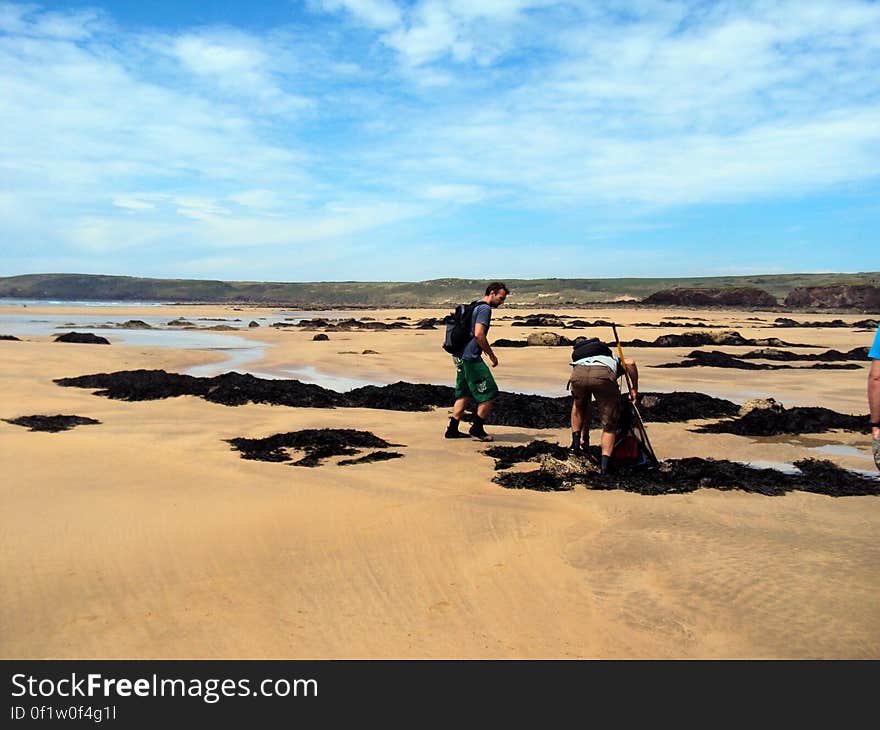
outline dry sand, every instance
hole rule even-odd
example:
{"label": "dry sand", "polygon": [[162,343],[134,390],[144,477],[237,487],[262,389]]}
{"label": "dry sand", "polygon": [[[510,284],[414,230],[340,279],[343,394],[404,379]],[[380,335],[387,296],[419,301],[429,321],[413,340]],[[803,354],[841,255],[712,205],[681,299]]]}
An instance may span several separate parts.
{"label": "dry sand", "polygon": [[[176,372],[223,357],[217,353],[139,347],[57,344],[48,337],[26,337],[24,342],[0,342],[0,418],[61,413],[93,417],[102,424],[45,434],[0,422],[2,478],[0,658],[880,658],[880,528],[880,501],[874,497],[835,498],[797,492],[774,498],[734,491],[707,490],[659,497],[582,488],[562,493],[509,492],[492,482],[493,464],[476,441],[441,439],[448,412],[408,413],[361,409],[296,409],[263,405],[227,407],[190,396],[151,402],[118,402],[52,383],[53,378],[136,368],[161,368]],[[311,333],[262,327],[238,334],[274,345],[256,367],[267,372],[294,365],[359,380],[452,383],[452,364],[439,347],[440,331],[349,332],[315,343]],[[856,371],[657,370],[645,366],[678,359],[692,348],[629,350],[640,361],[643,390],[693,390],[736,400],[771,396],[787,405],[821,405],[846,413],[865,413],[866,367]],[[651,438],[660,458],[696,456],[782,463],[814,455],[854,469],[871,469],[868,436],[845,433],[763,439],[689,433],[687,424],[650,424]],[[359,428],[404,445],[404,459],[347,467],[330,462],[313,469],[241,459],[223,439],[322,427]],[[568,348],[499,349],[496,377],[504,390],[564,395]],[[748,316],[772,321],[776,314],[748,312],[700,313],[703,320],[729,325],[747,337],[775,337],[843,350],[870,344],[873,335],[845,329],[758,329]],[[246,322],[268,312],[220,307],[104,310],[106,314],[239,317]],[[659,322],[683,311],[570,310],[578,318]],[[565,443],[567,432],[492,427],[498,444],[524,444],[536,437]],[[529,331],[497,318],[541,310],[497,309],[490,339],[522,339]],[[438,310],[357,312],[384,320],[443,315]],[[675,329],[624,328],[622,337],[651,340]],[[95,311],[60,307],[41,311],[75,315]],[[793,315],[799,321],[839,316]]]}

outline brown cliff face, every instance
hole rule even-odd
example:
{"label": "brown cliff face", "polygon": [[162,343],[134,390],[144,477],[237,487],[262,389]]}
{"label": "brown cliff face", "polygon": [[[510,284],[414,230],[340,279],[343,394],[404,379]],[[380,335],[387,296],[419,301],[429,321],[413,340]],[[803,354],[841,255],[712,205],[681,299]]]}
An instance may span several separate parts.
{"label": "brown cliff face", "polygon": [[841,309],[846,308],[855,309],[866,312],[880,312],[880,287],[869,285],[836,285],[832,286],[796,288],[789,293],[785,300],[785,305],[793,307],[808,307]]}
{"label": "brown cliff face", "polygon": [[642,301],[643,304],[673,305],[688,306],[715,306],[761,308],[778,306],[777,299],[764,290],[753,287],[732,287],[730,288],[677,288],[656,292]]}

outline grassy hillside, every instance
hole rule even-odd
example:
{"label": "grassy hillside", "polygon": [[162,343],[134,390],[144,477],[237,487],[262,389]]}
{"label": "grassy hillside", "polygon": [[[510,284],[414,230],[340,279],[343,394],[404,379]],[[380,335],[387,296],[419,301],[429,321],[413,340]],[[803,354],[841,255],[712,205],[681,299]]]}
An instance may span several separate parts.
{"label": "grassy hillside", "polygon": [[[231,282],[204,280],[163,279],[77,274],[33,274],[0,278],[0,298],[192,302],[240,302],[280,304],[305,307],[447,305],[481,296],[486,280],[440,279],[421,282]],[[880,284],[880,272],[846,274],[800,274],[683,278],[546,279],[506,279],[513,292],[510,304],[535,306],[546,305],[573,305],[629,299],[640,300],[657,291],[677,287],[758,287],[772,294],[781,302],[792,288],[841,284]]]}

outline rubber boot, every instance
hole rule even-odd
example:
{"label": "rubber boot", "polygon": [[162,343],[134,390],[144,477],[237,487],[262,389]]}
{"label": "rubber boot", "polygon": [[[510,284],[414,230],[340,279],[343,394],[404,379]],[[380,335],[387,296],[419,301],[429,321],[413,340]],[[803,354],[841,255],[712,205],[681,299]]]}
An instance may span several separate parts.
{"label": "rubber boot", "polygon": [[470,436],[484,442],[489,442],[493,441],[493,437],[485,432],[484,425],[484,421],[482,418],[475,414],[474,418],[474,422],[469,431]]}
{"label": "rubber boot", "polygon": [[449,439],[460,438],[469,438],[466,434],[459,432],[459,420],[451,416],[445,434],[445,438]]}

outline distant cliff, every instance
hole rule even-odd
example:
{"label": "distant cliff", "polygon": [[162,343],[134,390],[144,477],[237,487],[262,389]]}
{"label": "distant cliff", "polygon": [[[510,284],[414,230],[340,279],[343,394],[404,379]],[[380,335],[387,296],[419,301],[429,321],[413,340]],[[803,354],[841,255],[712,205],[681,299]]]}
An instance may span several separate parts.
{"label": "distant cliff", "polygon": [[880,286],[862,285],[838,285],[834,286],[806,287],[793,289],[785,299],[786,306],[803,308],[807,307],[812,308],[854,309],[866,312],[880,312]]}
{"label": "distant cliff", "polygon": [[[245,282],[210,280],[160,279],[120,276],[57,273],[0,277],[0,298],[74,300],[194,302],[265,304],[304,308],[446,306],[481,296],[488,280],[444,278],[418,282]],[[697,297],[689,301],[688,306],[770,306],[770,302],[784,299],[794,290],[821,287],[876,287],[880,273],[836,274],[796,274],[679,278],[539,279],[510,279],[499,275],[511,288],[513,293],[507,303],[514,306],[567,306],[608,302],[621,303],[639,301],[662,303],[658,294],[670,290],[703,292],[714,290],[718,293],[704,300]],[[744,293],[749,288],[761,294]]]}
{"label": "distant cliff", "polygon": [[643,304],[669,305],[702,307],[709,306],[740,307],[751,309],[761,307],[778,307],[778,302],[776,298],[764,290],[752,287],[732,287],[728,288],[678,288],[657,292],[642,300]]}

